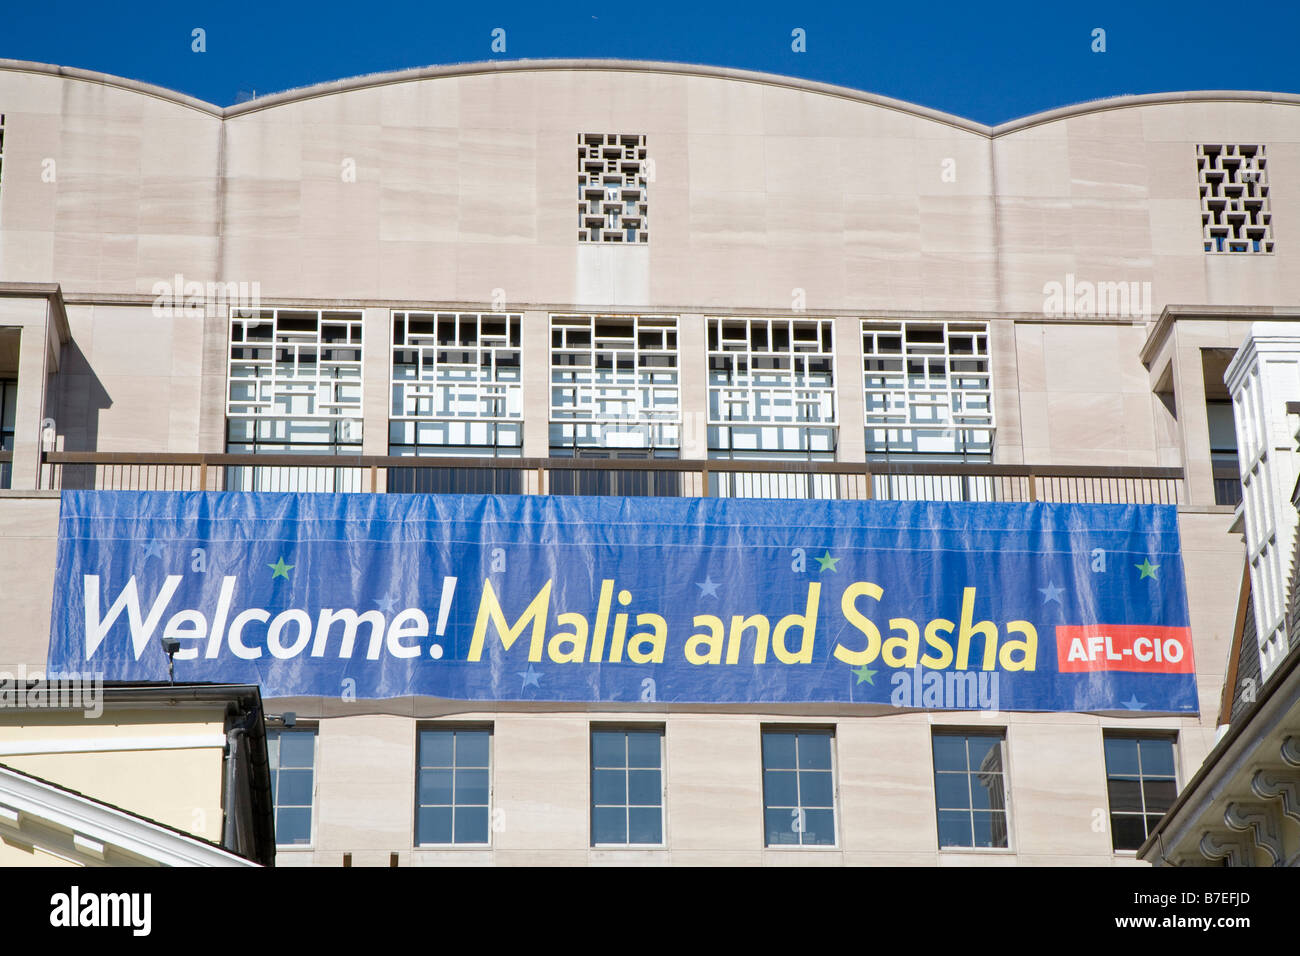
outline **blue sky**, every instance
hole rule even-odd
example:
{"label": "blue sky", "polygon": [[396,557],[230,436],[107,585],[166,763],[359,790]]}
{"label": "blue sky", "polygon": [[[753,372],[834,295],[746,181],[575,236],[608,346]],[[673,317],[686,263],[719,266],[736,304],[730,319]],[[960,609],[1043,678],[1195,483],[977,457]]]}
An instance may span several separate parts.
{"label": "blue sky", "polygon": [[[235,102],[241,90],[262,94],[355,75],[434,64],[540,57],[607,57],[668,60],[761,70],[829,82],[895,97],[991,124],[1066,104],[1128,93],[1194,89],[1233,89],[1300,93],[1300,5],[1293,0],[1260,4],[1126,0],[1062,4],[1047,0],[998,4],[766,2],[567,2],[402,2],[151,0],[115,4],[66,0],[8,3],[0,36],[0,56],[98,70],[166,86],[224,106]],[[506,53],[491,52],[491,31],[506,30]],[[806,32],[806,52],[793,52],[791,34],[796,27]],[[206,31],[206,52],[192,52],[191,30]],[[1105,29],[1105,53],[1091,51],[1095,28]]]}

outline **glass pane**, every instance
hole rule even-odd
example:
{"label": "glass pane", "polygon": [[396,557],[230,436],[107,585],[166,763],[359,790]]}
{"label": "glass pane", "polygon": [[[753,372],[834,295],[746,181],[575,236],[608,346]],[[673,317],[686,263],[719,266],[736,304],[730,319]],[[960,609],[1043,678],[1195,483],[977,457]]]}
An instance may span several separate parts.
{"label": "glass pane", "polygon": [[629,805],[658,806],[661,801],[660,770],[635,770],[628,773],[628,801]]}
{"label": "glass pane", "polygon": [[796,773],[792,771],[766,771],[764,775],[764,795],[766,805],[770,807],[793,807],[797,805],[797,794]]}
{"label": "glass pane", "polygon": [[282,845],[289,845],[294,844],[305,845],[310,843],[311,817],[311,810],[307,808],[295,808],[291,809],[281,809],[276,812],[276,843]]}
{"label": "glass pane", "polygon": [[816,807],[820,808],[833,807],[833,795],[832,774],[827,771],[803,771],[799,773],[800,797],[800,802],[803,807]]}
{"label": "glass pane", "polygon": [[285,806],[310,806],[312,802],[312,786],[313,770],[281,770],[279,774],[279,785],[277,794],[278,802]]}
{"label": "glass pane", "polygon": [[488,807],[456,807],[454,818],[454,842],[459,844],[464,843],[475,843],[486,844],[488,840],[488,822],[489,818]]}
{"label": "glass pane", "polygon": [[971,815],[966,812],[951,812],[939,811],[938,816],[938,822],[939,842],[940,846],[974,846],[973,841]]}
{"label": "glass pane", "polygon": [[593,767],[626,767],[625,746],[625,735],[620,732],[602,732],[598,731],[592,733]]}
{"label": "glass pane", "polygon": [[763,733],[762,738],[762,745],[763,765],[765,769],[795,769],[795,735],[786,733]]}
{"label": "glass pane", "polygon": [[1163,814],[1171,808],[1176,796],[1176,788],[1174,780],[1155,780],[1147,779],[1142,782],[1145,794],[1145,812]]}
{"label": "glass pane", "polygon": [[1174,776],[1174,762],[1172,741],[1167,740],[1142,740],[1139,745],[1140,749],[1141,769],[1143,776]]}
{"label": "glass pane", "polygon": [[426,770],[420,770],[419,781],[419,804],[424,805],[450,805],[452,801],[452,790],[453,776],[451,770]]}
{"label": "glass pane", "polygon": [[1131,775],[1135,776],[1139,773],[1137,740],[1129,738],[1107,737],[1104,742],[1107,775]]}
{"label": "glass pane", "polygon": [[799,843],[799,832],[796,826],[798,819],[798,812],[787,809],[770,809],[765,811],[766,845],[794,845]]}
{"label": "glass pane", "polygon": [[975,773],[970,775],[970,786],[972,798],[972,805],[974,809],[982,809],[1001,810],[1005,808],[1003,789],[1003,778],[1001,774],[986,773],[988,774]]}
{"label": "glass pane", "polygon": [[984,847],[1004,847],[1008,845],[1005,813],[998,811],[973,811],[974,842],[975,846]]}
{"label": "glass pane", "polygon": [[627,810],[623,807],[595,807],[592,816],[593,842],[598,844],[603,843],[627,843]]}
{"label": "glass pane", "polygon": [[280,744],[279,767],[308,768],[314,767],[313,758],[315,734],[311,732],[287,732],[280,735]]}
{"label": "glass pane", "polygon": [[455,735],[456,767],[475,767],[486,768],[489,764],[489,733],[485,731],[458,731]]}
{"label": "glass pane", "polygon": [[451,731],[421,731],[419,747],[421,767],[451,767],[453,763],[453,736]]}
{"label": "glass pane", "polygon": [[475,769],[469,770],[456,769],[455,774],[455,799],[457,804],[474,804],[487,805],[489,797],[489,790],[488,771]]}
{"label": "glass pane", "polygon": [[[281,734],[277,731],[268,731],[266,736],[269,766],[273,771],[279,768],[279,741]],[[274,773],[271,778],[274,787]]]}
{"label": "glass pane", "polygon": [[452,807],[446,807],[422,807],[418,810],[417,821],[417,843],[439,843],[444,844],[452,842]]}
{"label": "glass pane", "polygon": [[1136,779],[1119,779],[1113,778],[1108,780],[1108,790],[1111,812],[1142,812],[1140,781]]}
{"label": "glass pane", "polygon": [[1002,767],[1001,756],[1001,737],[972,736],[968,738],[970,767],[971,771],[1000,771]]}
{"label": "glass pane", "polygon": [[643,844],[659,844],[663,843],[662,826],[662,811],[658,807],[650,808],[634,808],[629,809],[629,842]]}
{"label": "glass pane", "polygon": [[936,770],[945,771],[965,771],[967,767],[965,738],[960,736],[936,734],[933,738],[934,765]]}
{"label": "glass pane", "polygon": [[1112,840],[1114,849],[1121,850],[1136,850],[1145,841],[1145,833],[1143,823],[1143,817],[1139,815],[1123,815],[1111,814],[1111,820]]}
{"label": "glass pane", "polygon": [[661,743],[662,735],[657,732],[629,732],[627,736],[628,762],[628,767],[653,768],[660,768]]}
{"label": "glass pane", "polygon": [[616,804],[623,805],[627,804],[626,775],[625,771],[619,770],[595,770],[593,774],[593,781],[592,790],[594,803],[598,805],[607,805]]}
{"label": "glass pane", "polygon": [[962,809],[968,809],[970,805],[969,776],[965,773],[950,773],[940,772],[935,775],[936,796],[938,808],[955,810]]}
{"label": "glass pane", "polygon": [[829,734],[805,734],[798,734],[798,757],[800,769],[831,770],[831,739]]}
{"label": "glass pane", "polygon": [[1149,815],[1145,817],[1146,825],[1146,831],[1148,835],[1156,829],[1162,819],[1162,815]]}
{"label": "glass pane", "polygon": [[804,812],[804,829],[802,843],[806,845],[834,845],[835,839],[833,810],[811,809]]}

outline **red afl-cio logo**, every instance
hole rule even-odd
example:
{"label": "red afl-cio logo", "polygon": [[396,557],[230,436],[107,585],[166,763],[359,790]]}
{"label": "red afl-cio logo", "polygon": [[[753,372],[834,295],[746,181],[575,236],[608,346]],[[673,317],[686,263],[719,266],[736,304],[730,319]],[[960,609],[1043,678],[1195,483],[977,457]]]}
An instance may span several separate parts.
{"label": "red afl-cio logo", "polygon": [[1189,628],[1139,625],[1097,625],[1057,626],[1056,631],[1058,670],[1063,673],[1117,671],[1144,673],[1195,673],[1191,633]]}

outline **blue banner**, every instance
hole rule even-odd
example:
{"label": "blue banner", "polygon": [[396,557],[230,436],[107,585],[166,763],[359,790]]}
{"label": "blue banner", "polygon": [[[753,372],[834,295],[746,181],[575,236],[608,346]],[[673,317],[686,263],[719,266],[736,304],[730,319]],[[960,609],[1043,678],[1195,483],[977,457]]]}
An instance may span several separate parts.
{"label": "blue banner", "polygon": [[176,639],[175,680],[260,683],[265,696],[392,697],[414,695],[473,701],[764,703],[840,702],[933,709],[1195,713],[1198,697],[1175,510],[1172,506],[503,496],[69,491],[62,496],[49,669],[102,672],[107,680],[167,680],[163,637]]}

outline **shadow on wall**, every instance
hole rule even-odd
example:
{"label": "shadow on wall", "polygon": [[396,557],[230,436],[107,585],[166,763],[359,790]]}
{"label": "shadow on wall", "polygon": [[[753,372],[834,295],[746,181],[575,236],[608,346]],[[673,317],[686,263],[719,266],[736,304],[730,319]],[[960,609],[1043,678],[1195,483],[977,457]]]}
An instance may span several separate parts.
{"label": "shadow on wall", "polygon": [[[95,373],[75,340],[71,340],[63,346],[61,369],[54,377],[54,417],[57,434],[62,438],[62,451],[98,451],[99,416],[102,411],[112,406],[112,399]],[[62,466],[61,487],[65,489],[85,489],[94,487],[95,465],[69,465]]]}

